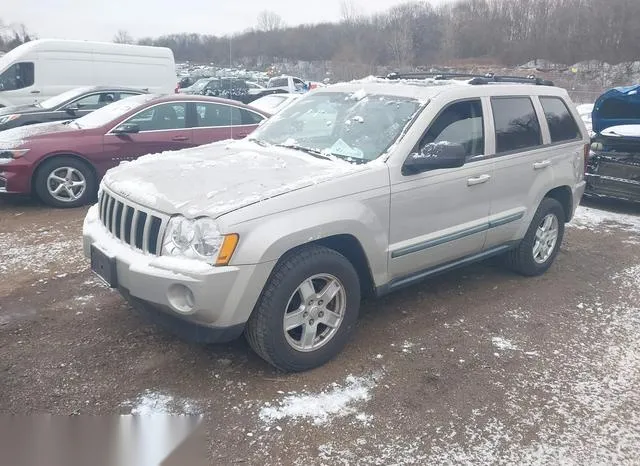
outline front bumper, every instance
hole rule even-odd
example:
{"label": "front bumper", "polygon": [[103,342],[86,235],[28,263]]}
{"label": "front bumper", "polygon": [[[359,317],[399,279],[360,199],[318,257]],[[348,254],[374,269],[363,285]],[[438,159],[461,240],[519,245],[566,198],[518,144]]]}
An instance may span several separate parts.
{"label": "front bumper", "polygon": [[[99,221],[97,205],[89,209],[83,227],[83,245],[85,257],[90,258],[92,245],[115,260],[118,286],[121,293],[140,309],[160,323],[173,328],[176,333],[185,334],[180,327],[192,327],[185,332],[200,341],[227,341],[236,337],[241,333],[276,262],[271,262],[253,265],[213,267],[196,260],[168,258],[145,253],[126,244],[113,236]],[[191,299],[185,299],[186,289],[192,294]],[[209,334],[208,338],[201,337]]]}
{"label": "front bumper", "polygon": [[0,164],[0,193],[30,194],[31,190],[31,179],[33,168],[32,164],[21,157],[20,159],[14,160],[7,164]]}
{"label": "front bumper", "polygon": [[600,197],[604,197],[634,202],[640,202],[640,181],[596,174],[591,173],[586,174],[588,180],[587,187],[585,194],[589,196]]}

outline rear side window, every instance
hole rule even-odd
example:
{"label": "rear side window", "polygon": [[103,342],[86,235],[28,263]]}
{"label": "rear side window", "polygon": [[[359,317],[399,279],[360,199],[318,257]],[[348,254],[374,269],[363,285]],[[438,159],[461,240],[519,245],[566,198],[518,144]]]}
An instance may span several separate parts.
{"label": "rear side window", "polygon": [[537,147],[542,144],[540,125],[531,99],[527,97],[508,97],[506,98],[492,98],[491,100],[496,134],[496,153],[498,154]]}
{"label": "rear side window", "polygon": [[209,103],[196,103],[197,123],[197,127],[225,127],[243,124],[241,110],[237,107],[223,104]]}
{"label": "rear side window", "polygon": [[264,118],[263,116],[255,112],[244,109],[240,109],[241,116],[242,120],[242,124],[247,125],[255,125],[260,123]]}
{"label": "rear side window", "polygon": [[558,142],[574,140],[581,137],[581,133],[575,120],[565,104],[560,98],[554,97],[540,97],[540,101],[544,110],[546,120],[548,124],[552,142]]}

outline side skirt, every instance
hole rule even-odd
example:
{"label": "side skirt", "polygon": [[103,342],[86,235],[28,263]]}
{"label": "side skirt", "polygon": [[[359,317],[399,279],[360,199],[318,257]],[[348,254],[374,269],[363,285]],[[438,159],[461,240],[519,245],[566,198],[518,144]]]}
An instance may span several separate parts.
{"label": "side skirt", "polygon": [[519,243],[515,242],[511,242],[500,246],[495,247],[477,254],[467,256],[457,260],[410,274],[406,276],[397,278],[386,284],[376,288],[376,296],[380,297],[402,288],[404,288],[426,279],[449,271],[454,269],[472,264],[506,252],[515,247]]}

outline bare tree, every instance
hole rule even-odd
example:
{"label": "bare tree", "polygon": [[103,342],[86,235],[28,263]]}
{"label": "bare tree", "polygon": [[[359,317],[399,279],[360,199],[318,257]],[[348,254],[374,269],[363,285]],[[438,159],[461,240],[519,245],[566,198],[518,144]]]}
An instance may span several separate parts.
{"label": "bare tree", "polygon": [[274,12],[265,10],[259,13],[257,20],[258,22],[257,26],[258,30],[267,32],[282,29],[284,26],[284,22],[281,16]]}
{"label": "bare tree", "polygon": [[132,36],[125,30],[121,29],[114,35],[113,40],[114,43],[127,44],[133,44],[134,40]]}
{"label": "bare tree", "polygon": [[340,5],[341,18],[345,22],[351,24],[357,23],[363,16],[361,7],[353,0],[341,0]]}

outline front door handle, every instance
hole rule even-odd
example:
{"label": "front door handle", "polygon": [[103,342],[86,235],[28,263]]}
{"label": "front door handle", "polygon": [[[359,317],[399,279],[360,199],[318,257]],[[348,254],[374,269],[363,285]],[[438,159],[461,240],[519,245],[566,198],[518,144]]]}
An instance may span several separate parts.
{"label": "front door handle", "polygon": [[35,90],[31,91],[31,94],[38,94],[41,92],[38,90]]}
{"label": "front door handle", "polygon": [[186,136],[174,136],[172,139],[172,141],[186,141],[190,138]]}
{"label": "front door handle", "polygon": [[536,170],[538,170],[546,168],[552,165],[550,160],[546,160],[544,161],[536,162],[533,164],[533,168]]}
{"label": "front door handle", "polygon": [[488,182],[490,180],[491,176],[486,174],[484,174],[477,177],[469,178],[467,180],[467,184],[468,186],[472,186]]}

